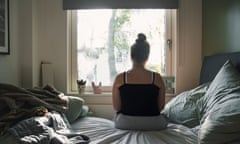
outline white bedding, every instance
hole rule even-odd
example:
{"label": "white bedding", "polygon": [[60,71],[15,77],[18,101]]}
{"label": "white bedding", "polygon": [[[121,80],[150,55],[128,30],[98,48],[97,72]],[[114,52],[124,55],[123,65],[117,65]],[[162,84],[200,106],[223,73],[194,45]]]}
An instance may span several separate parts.
{"label": "white bedding", "polygon": [[91,140],[91,144],[196,144],[198,143],[198,139],[197,132],[193,129],[191,129],[182,125],[175,124],[171,123],[169,124],[167,129],[159,131],[138,131],[122,130],[114,128],[114,122],[106,119],[94,117],[85,117],[78,120],[72,124],[72,128],[81,131],[82,134],[89,136]]}

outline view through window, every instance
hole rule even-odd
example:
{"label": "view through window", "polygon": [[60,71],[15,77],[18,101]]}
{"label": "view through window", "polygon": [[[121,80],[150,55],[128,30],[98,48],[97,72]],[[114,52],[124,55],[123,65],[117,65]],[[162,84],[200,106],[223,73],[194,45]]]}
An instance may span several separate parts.
{"label": "view through window", "polygon": [[91,81],[97,83],[102,82],[102,86],[111,86],[116,75],[121,72],[125,71],[131,68],[130,49],[131,45],[135,42],[138,33],[144,33],[147,37],[147,39],[151,46],[149,59],[146,66],[147,68],[160,73],[166,76],[166,68],[167,64],[166,59],[167,23],[166,18],[167,10],[161,9],[103,9],[99,10],[76,10],[76,38],[75,42],[77,55],[77,66],[76,70],[77,72],[76,79],[82,79],[87,80],[87,85],[91,85]]}

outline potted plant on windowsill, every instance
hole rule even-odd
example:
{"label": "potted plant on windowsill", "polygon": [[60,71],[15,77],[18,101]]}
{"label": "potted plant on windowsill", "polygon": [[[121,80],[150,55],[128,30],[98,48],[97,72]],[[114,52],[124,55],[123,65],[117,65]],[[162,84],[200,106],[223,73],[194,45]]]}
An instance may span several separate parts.
{"label": "potted plant on windowsill", "polygon": [[80,96],[82,96],[85,92],[86,84],[86,80],[80,79],[82,80],[77,80],[78,90]]}

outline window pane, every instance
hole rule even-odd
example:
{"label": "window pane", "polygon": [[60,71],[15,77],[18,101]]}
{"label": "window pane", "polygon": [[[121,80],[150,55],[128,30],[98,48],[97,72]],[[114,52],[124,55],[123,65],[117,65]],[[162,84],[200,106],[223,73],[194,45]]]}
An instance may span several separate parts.
{"label": "window pane", "polygon": [[134,43],[138,33],[145,33],[151,46],[149,60],[147,64],[147,68],[160,73],[166,76],[166,53],[165,49],[166,35],[166,10],[148,9],[106,9],[104,10],[78,10],[77,15],[77,39],[78,73],[78,79],[83,79],[87,80],[89,86],[93,80],[95,83],[101,82],[105,86],[110,86],[118,73],[125,71],[131,68],[130,49],[131,45]]}

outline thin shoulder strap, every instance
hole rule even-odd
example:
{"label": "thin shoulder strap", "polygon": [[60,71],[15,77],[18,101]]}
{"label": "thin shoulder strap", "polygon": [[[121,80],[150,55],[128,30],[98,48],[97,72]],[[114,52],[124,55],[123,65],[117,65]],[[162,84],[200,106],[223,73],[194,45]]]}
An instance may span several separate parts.
{"label": "thin shoulder strap", "polygon": [[155,80],[155,72],[152,72],[152,84],[154,84]]}
{"label": "thin shoulder strap", "polygon": [[123,74],[123,79],[125,85],[127,82],[127,75],[125,71]]}

